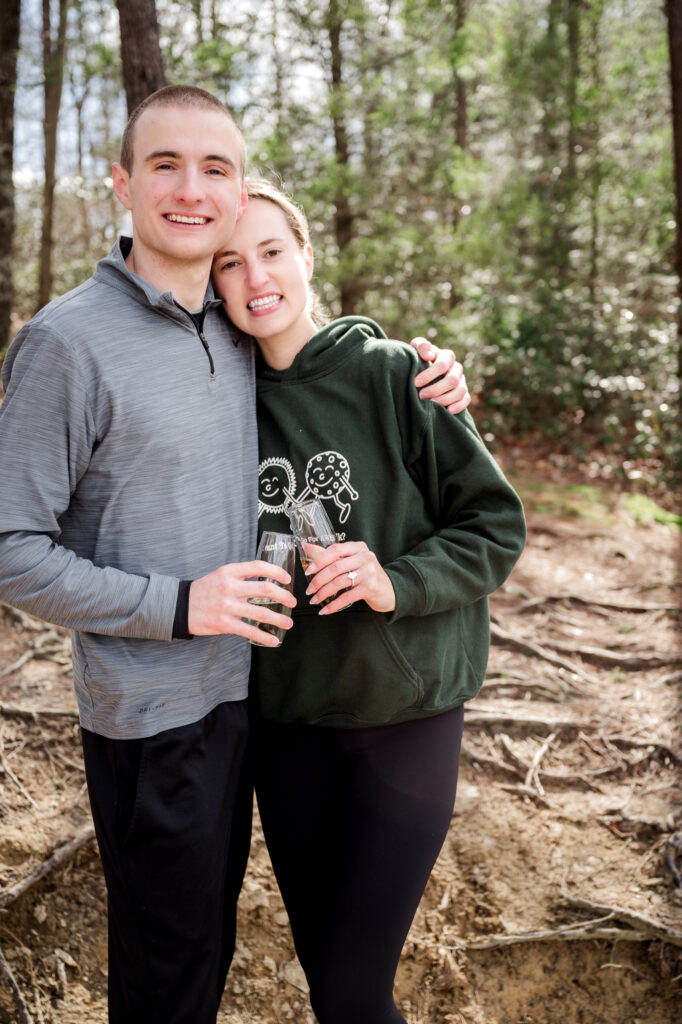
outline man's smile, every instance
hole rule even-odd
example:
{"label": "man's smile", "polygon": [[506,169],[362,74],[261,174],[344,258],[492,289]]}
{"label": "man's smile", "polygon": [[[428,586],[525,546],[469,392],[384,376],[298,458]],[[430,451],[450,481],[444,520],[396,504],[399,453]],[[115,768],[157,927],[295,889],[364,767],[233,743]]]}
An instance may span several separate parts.
{"label": "man's smile", "polygon": [[203,225],[209,222],[211,218],[199,215],[192,215],[174,214],[165,214],[164,218],[173,223],[193,225]]}

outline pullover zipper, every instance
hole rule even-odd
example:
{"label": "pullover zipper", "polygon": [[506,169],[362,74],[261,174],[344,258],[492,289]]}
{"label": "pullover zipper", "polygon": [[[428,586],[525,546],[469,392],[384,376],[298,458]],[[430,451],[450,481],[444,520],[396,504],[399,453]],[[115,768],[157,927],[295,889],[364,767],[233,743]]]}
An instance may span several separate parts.
{"label": "pullover zipper", "polygon": [[209,361],[211,377],[215,377],[215,366],[208,342],[204,333],[204,322],[206,314],[206,309],[202,309],[199,313],[193,314],[180,304],[176,302],[177,307],[187,314],[191,320],[196,330]]}
{"label": "pullover zipper", "polygon": [[209,360],[211,376],[215,376],[215,367],[213,359],[208,342],[203,332],[203,329],[198,331],[199,337],[201,341]]}

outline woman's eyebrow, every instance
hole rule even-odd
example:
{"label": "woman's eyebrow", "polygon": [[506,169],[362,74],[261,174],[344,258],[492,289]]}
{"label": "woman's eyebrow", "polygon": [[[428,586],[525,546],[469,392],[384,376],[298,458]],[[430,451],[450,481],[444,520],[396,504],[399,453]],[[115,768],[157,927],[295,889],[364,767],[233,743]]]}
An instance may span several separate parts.
{"label": "woman's eyebrow", "polygon": [[[214,255],[214,260],[222,258],[229,255],[238,255],[238,250],[225,249],[218,252]],[[266,246],[278,242],[280,243],[284,240],[274,237],[273,238],[264,240],[258,243],[258,246]]]}

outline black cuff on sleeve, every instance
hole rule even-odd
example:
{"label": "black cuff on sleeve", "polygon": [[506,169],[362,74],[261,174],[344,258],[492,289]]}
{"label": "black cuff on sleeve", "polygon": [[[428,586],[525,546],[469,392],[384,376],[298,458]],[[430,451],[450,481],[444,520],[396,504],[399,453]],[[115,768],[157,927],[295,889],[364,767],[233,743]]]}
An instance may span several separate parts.
{"label": "black cuff on sleeve", "polygon": [[173,639],[191,639],[193,635],[189,633],[188,625],[189,605],[189,593],[192,580],[180,580],[173,624],[172,635]]}

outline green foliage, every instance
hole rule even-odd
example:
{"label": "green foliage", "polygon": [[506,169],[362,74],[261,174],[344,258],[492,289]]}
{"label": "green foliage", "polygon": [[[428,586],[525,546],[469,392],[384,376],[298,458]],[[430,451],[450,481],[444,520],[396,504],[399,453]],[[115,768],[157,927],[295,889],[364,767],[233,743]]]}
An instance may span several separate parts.
{"label": "green foliage", "polygon": [[[478,420],[487,435],[539,432],[573,455],[606,444],[626,459],[657,460],[672,471],[679,464],[676,282],[673,275],[674,213],[666,25],[658,0],[442,0],[311,0],[294,4],[286,0],[156,0],[169,79],[204,85],[228,101],[245,128],[253,172],[279,176],[308,212],[315,242],[317,288],[333,312],[338,312],[340,291],[352,281],[355,309],[375,317],[396,337],[424,334],[456,349],[480,398]],[[72,46],[75,80],[88,83],[94,100],[86,120],[89,176],[105,177],[103,158],[113,156],[122,115],[119,84],[112,85],[116,55],[110,12],[102,0],[81,0],[80,44]],[[90,233],[79,231],[83,205],[76,186],[66,182],[61,194],[59,292],[79,279],[99,253],[108,247],[118,216],[104,188],[92,192]],[[36,246],[36,203],[25,195],[20,201],[17,259],[18,307],[25,311]],[[352,221],[348,238],[341,237],[335,223],[336,207],[347,199]],[[332,88],[332,25],[339,27],[338,83]],[[348,160],[339,159],[339,131],[347,140]]]}
{"label": "green foliage", "polygon": [[651,499],[643,494],[629,494],[623,500],[623,508],[638,522],[645,523],[657,522],[662,524],[676,527],[682,531],[682,515],[677,515],[662,508]]}

